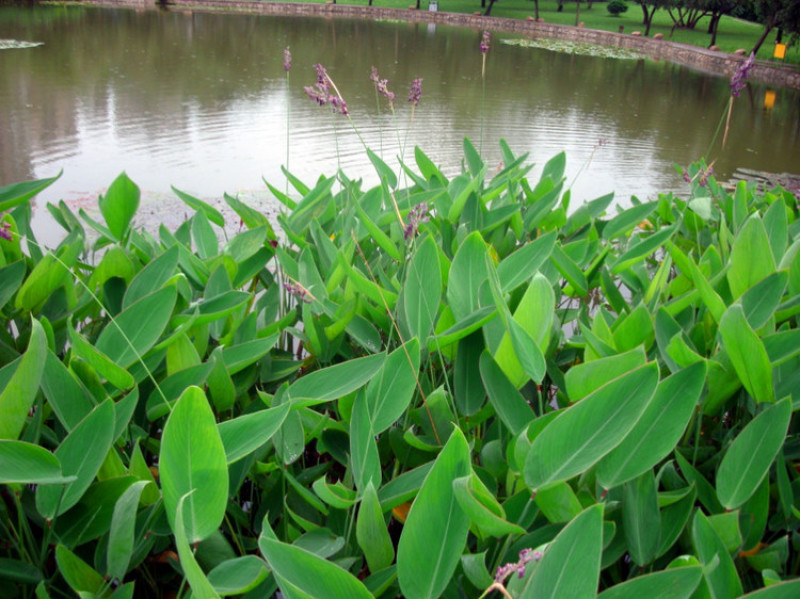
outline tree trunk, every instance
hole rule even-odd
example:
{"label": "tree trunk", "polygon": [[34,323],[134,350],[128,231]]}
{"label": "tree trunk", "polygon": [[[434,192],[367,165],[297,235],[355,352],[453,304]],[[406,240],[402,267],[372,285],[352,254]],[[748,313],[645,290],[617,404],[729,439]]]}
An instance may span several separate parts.
{"label": "tree trunk", "polygon": [[559,0],[558,3],[557,12],[563,12],[563,0]]}
{"label": "tree trunk", "polygon": [[719,23],[721,19],[722,13],[717,14],[713,15],[711,21],[709,29],[709,33],[711,34],[711,39],[709,47],[716,45],[716,41],[718,30]]}
{"label": "tree trunk", "polygon": [[496,0],[490,0],[489,5],[484,15],[485,16],[490,16],[491,11],[494,4]]}
{"label": "tree trunk", "polygon": [[645,28],[644,36],[648,38],[650,31],[652,22],[655,11],[655,6],[651,11],[646,17],[644,22]]}
{"label": "tree trunk", "polygon": [[576,28],[579,24],[580,18],[580,0],[577,0],[576,11],[576,17],[575,24]]}
{"label": "tree trunk", "polygon": [[534,0],[535,8],[535,18],[538,23],[539,17],[539,0]]}
{"label": "tree trunk", "polygon": [[752,54],[756,54],[771,31],[774,27],[774,17],[770,16],[765,24],[762,34],[751,51]]}

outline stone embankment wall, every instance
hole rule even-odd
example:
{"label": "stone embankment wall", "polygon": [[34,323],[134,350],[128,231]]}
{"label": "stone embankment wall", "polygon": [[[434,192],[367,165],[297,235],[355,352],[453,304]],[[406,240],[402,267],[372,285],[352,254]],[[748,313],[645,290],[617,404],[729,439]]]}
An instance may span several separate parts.
{"label": "stone embankment wall", "polygon": [[[291,16],[314,16],[344,18],[402,20],[468,27],[478,30],[484,29],[518,34],[522,36],[555,39],[634,49],[654,59],[671,61],[697,70],[731,77],[745,57],[705,49],[693,46],[639,36],[525,20],[454,13],[413,10],[413,3],[408,10],[371,6],[360,6],[333,4],[312,4],[234,0],[167,0],[166,7],[200,10],[206,9],[246,11],[251,13]],[[758,61],[749,73],[749,79],[775,86],[800,90],[800,70],[792,66]],[[139,7],[154,4],[154,0],[90,0],[90,2],[103,5],[127,5]]]}

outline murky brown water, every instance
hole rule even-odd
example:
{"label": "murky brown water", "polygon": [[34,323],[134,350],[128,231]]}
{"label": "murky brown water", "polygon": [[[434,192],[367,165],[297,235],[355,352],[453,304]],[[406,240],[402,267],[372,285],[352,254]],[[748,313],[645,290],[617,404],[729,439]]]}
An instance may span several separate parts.
{"label": "murky brown water", "polygon": [[[349,176],[375,180],[361,141],[348,120],[315,106],[302,91],[315,80],[314,62],[325,64],[347,102],[354,123],[365,143],[394,165],[402,151],[409,162],[417,144],[450,174],[460,169],[463,137],[469,136],[491,163],[500,162],[497,140],[504,137],[518,154],[527,153],[540,166],[555,153],[566,149],[574,202],[593,198],[614,190],[622,203],[633,193],[643,199],[683,185],[672,165],[688,163],[706,153],[729,97],[728,81],[663,62],[584,57],[494,43],[488,56],[484,97],[478,31],[415,24],[70,7],[4,8],[0,8],[0,37],[45,42],[42,47],[0,51],[0,184],[52,175],[63,169],[65,174],[39,201],[65,200],[86,205],[124,169],[152,199],[151,211],[176,217],[169,185],[208,199],[242,191],[245,197],[266,197],[262,177],[282,189],[286,182],[279,168],[287,163],[287,121],[290,170],[308,183],[340,166]],[[777,89],[773,108],[764,108],[765,86],[753,85],[735,103],[727,149],[712,151],[716,171],[724,177],[740,166],[776,172],[800,171],[800,93]],[[368,74],[374,64],[399,96],[396,120],[381,102],[380,113]],[[423,77],[423,98],[411,123],[406,97],[413,78]],[[282,50],[289,45],[295,61],[288,85],[282,66]]]}

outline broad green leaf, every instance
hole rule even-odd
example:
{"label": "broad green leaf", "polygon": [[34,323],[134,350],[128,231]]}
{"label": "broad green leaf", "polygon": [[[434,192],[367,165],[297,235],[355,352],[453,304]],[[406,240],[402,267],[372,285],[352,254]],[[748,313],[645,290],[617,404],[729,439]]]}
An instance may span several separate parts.
{"label": "broad green leaf", "polygon": [[795,599],[800,593],[800,579],[795,579],[789,581],[783,582],[743,595],[741,599]]}
{"label": "broad green leaf", "polygon": [[305,230],[312,220],[318,217],[325,212],[332,198],[330,191],[337,180],[336,176],[328,178],[322,177],[317,184],[315,188],[309,191],[298,204],[288,219],[289,228],[293,231],[300,231]]}
{"label": "broad green leaf", "polygon": [[623,530],[631,558],[639,567],[644,567],[655,559],[659,545],[660,516],[657,495],[656,481],[651,469],[635,479],[628,481],[624,486],[622,512]]}
{"label": "broad green leaf", "polygon": [[18,260],[0,269],[0,309],[2,309],[18,290],[24,279],[27,271],[26,265],[24,260]]}
{"label": "broad green leaf", "polygon": [[[185,524],[189,514],[184,514],[185,502],[197,491],[203,494],[203,490],[196,487],[195,489],[179,497],[176,504],[174,518],[171,522],[175,536],[175,544],[177,548],[182,570],[192,590],[192,596],[201,599],[217,599],[219,595],[209,582],[194,555],[190,545],[191,541],[185,528]],[[168,506],[167,514],[171,513]]]}
{"label": "broad green leaf", "polygon": [[525,461],[524,474],[526,484],[532,491],[552,481],[566,480],[586,470],[617,446],[631,430],[647,406],[654,394],[658,380],[658,366],[654,363],[650,363],[615,379],[601,387],[578,403],[564,410],[536,437]]}
{"label": "broad green leaf", "polygon": [[114,181],[109,187],[105,195],[100,195],[98,201],[101,212],[109,229],[117,241],[121,241],[129,229],[130,223],[139,206],[140,191],[137,185],[123,172]]}
{"label": "broad green leaf", "polygon": [[644,304],[640,304],[629,313],[620,317],[615,323],[613,329],[613,344],[619,352],[628,351],[642,345],[647,351],[652,344],[655,338],[654,326],[652,317]]}
{"label": "broad green leaf", "polygon": [[370,572],[375,573],[391,565],[394,560],[394,548],[386,524],[377,494],[370,480],[363,492],[356,522],[356,538],[359,546],[364,553]]}
{"label": "broad green leaf", "polygon": [[197,211],[191,220],[192,224],[192,236],[198,256],[202,259],[205,260],[217,255],[219,248],[219,239],[216,233],[210,225],[208,217],[204,211]]}
{"label": "broad green leaf", "polygon": [[763,342],[747,321],[744,310],[740,305],[733,305],[726,311],[719,324],[719,331],[722,338],[722,343],[740,380],[747,391],[758,402],[774,402],[772,367]]}
{"label": "broad green leaf", "polygon": [[14,183],[0,187],[0,212],[5,212],[16,206],[24,203],[49,186],[61,176],[61,172],[54,177],[50,178]]}
{"label": "broad green leaf", "polygon": [[742,431],[731,444],[721,462],[717,475],[717,493],[721,503],[728,509],[734,509],[742,505],[751,497],[767,474],[771,465],[784,442],[791,418],[792,410],[792,399],[787,397],[757,415]]}
{"label": "broad green leaf", "polygon": [[60,543],[56,548],[55,554],[58,571],[73,591],[79,594],[85,593],[90,597],[95,597],[103,589],[105,582],[102,576],[88,564]]}
{"label": "broad green leaf", "polygon": [[148,481],[137,481],[127,488],[115,505],[109,533],[106,563],[106,571],[112,579],[122,580],[126,576],[134,548],[134,538],[137,510],[141,494]]}
{"label": "broad green leaf", "polygon": [[[486,306],[474,312],[462,320],[448,327],[446,330],[428,338],[428,351],[431,353],[445,349],[448,345],[464,339],[481,328],[497,316],[497,311],[495,306]],[[444,324],[441,317],[437,326]]]}
{"label": "broad green leaf", "polygon": [[124,368],[141,358],[157,341],[166,327],[176,301],[177,293],[175,286],[169,286],[154,292],[137,301],[121,312],[112,322],[107,325],[96,342],[96,348]]}
{"label": "broad green leaf", "polygon": [[[208,537],[219,527],[227,507],[228,487],[228,472],[224,447],[217,428],[213,412],[202,390],[196,387],[189,387],[178,400],[164,427],[159,460],[161,484],[167,516],[171,527],[176,534],[179,529],[187,535],[191,544]],[[185,521],[178,520],[177,512],[179,504],[183,505],[185,497]]]}
{"label": "broad green leaf", "polygon": [[565,372],[566,392],[571,402],[578,402],[602,385],[646,363],[647,358],[643,347],[638,347],[627,352],[574,365]]}
{"label": "broad green leaf", "polygon": [[208,573],[208,581],[218,594],[223,596],[232,595],[241,595],[256,588],[269,574],[266,564],[263,560],[254,555],[245,555],[245,556],[229,559],[218,564]]}
{"label": "broad green leaf", "polygon": [[454,495],[460,507],[473,523],[483,534],[500,537],[510,534],[524,534],[526,530],[508,521],[502,507],[494,496],[474,473],[466,476],[454,479],[452,483]]}
{"label": "broad green leaf", "polygon": [[45,331],[37,320],[31,318],[31,332],[27,350],[18,361],[13,374],[0,395],[0,439],[17,439],[21,434],[38,390],[46,358],[47,346]]}
{"label": "broad green leaf", "polygon": [[611,240],[623,234],[627,234],[646,219],[656,210],[659,202],[651,202],[632,207],[625,210],[606,223],[602,230],[602,237],[607,240]]}
{"label": "broad green leaf", "polygon": [[735,565],[733,561],[705,515],[698,509],[693,521],[691,533],[696,555],[704,566],[704,576],[714,598],[731,599],[741,596],[743,591]]}
{"label": "broad green leaf", "polygon": [[788,273],[784,271],[778,271],[761,280],[742,295],[741,300],[745,315],[752,329],[758,329],[768,322],[769,318],[773,316],[782,298],[788,282]]}
{"label": "broad green leaf", "polygon": [[409,500],[413,498],[417,493],[434,462],[428,462],[424,464],[401,474],[385,484],[378,491],[378,495],[382,508],[384,512],[391,510]]}
{"label": "broad green leaf", "polygon": [[657,599],[690,599],[702,578],[703,572],[702,568],[698,566],[688,566],[661,571],[637,577],[616,585],[604,591],[599,595],[597,599],[634,599],[638,598]]}
{"label": "broad green leaf", "polygon": [[697,493],[695,487],[689,487],[686,495],[677,502],[663,508],[660,513],[660,535],[659,547],[657,557],[661,557],[670,550],[684,531],[694,508]]}
{"label": "broad green leaf", "polygon": [[229,375],[234,375],[264,357],[278,341],[279,333],[274,333],[269,336],[222,348],[221,355],[226,370]]}
{"label": "broad green leaf", "polygon": [[375,439],[376,435],[372,427],[368,403],[364,392],[360,391],[356,396],[351,416],[350,431],[350,456],[355,484],[359,490],[364,490],[371,481],[375,485],[380,485],[381,479],[380,459],[377,444]]}
{"label": "broad green leaf", "polygon": [[63,286],[69,286],[72,276],[70,267],[77,255],[61,256],[57,259],[52,253],[48,253],[34,266],[31,272],[24,281],[18,291],[14,302],[15,308],[32,311],[43,305],[46,300],[50,298],[55,291]]}
{"label": "broad green leaf", "polygon": [[62,425],[69,431],[73,428],[91,411],[94,406],[89,394],[83,388],[74,373],[66,367],[61,360],[48,350],[45,361],[41,382],[41,387],[48,402]]}
{"label": "broad green leaf", "polygon": [[281,426],[289,413],[290,403],[284,403],[276,407],[241,416],[218,424],[217,428],[225,451],[227,464],[231,464],[259,448],[270,439]]}
{"label": "broad green leaf", "polygon": [[360,220],[377,244],[393,259],[398,261],[402,261],[402,256],[395,243],[370,217],[357,200],[353,203]]}
{"label": "broad green leaf", "polygon": [[698,363],[676,373],[660,382],[653,398],[633,428],[620,444],[599,462],[596,472],[598,481],[604,488],[609,489],[635,477],[652,468],[671,452],[682,436],[696,406],[704,385],[706,369],[704,363]]}
{"label": "broad green leaf", "polygon": [[452,487],[452,480],[470,474],[470,451],[463,433],[456,428],[434,462],[409,512],[398,544],[397,557],[398,578],[402,595],[408,599],[433,599],[439,597],[449,583],[458,563],[466,541],[469,528],[469,519],[459,506]]}
{"label": "broad green leaf", "polygon": [[561,274],[572,287],[574,291],[577,295],[584,296],[588,293],[588,283],[585,274],[574,260],[565,253],[560,245],[555,245],[550,257],[552,262]]}
{"label": "broad green leaf", "polygon": [[466,237],[459,247],[453,259],[448,277],[447,294],[448,303],[457,322],[462,320],[480,308],[478,300],[480,287],[488,276],[488,252],[486,244],[479,231],[475,231]]}
{"label": "broad green leaf", "polygon": [[540,562],[520,594],[518,599],[595,599],[600,570],[603,541],[602,527],[603,505],[597,504],[586,509],[564,528],[548,546]]}
{"label": "broad green leaf", "polygon": [[535,416],[529,405],[516,388],[509,380],[500,367],[488,351],[484,350],[480,357],[479,366],[481,377],[490,401],[500,419],[514,435],[522,431]]}
{"label": "broad green leaf", "polygon": [[676,231],[677,227],[675,224],[673,227],[663,229],[644,238],[631,238],[630,242],[639,241],[636,243],[630,243],[628,249],[615,261],[611,265],[611,270],[612,274],[620,274],[664,245]]}
{"label": "broad green leaf", "polygon": [[17,559],[5,558],[0,558],[0,579],[7,581],[22,583],[24,585],[34,586],[41,582],[43,578],[42,572],[35,566]]}
{"label": "broad green leaf", "polygon": [[61,464],[57,457],[42,447],[26,442],[14,440],[0,440],[0,484],[18,483],[43,485],[68,483],[75,480],[75,476],[63,476]]}
{"label": "broad green leaf", "polygon": [[458,344],[454,369],[454,402],[460,414],[470,416],[478,412],[485,401],[486,394],[481,377],[479,368],[475,368],[475,364],[479,362],[484,346],[483,334],[477,331],[461,340]]}
{"label": "broad green leaf", "polygon": [[751,215],[738,232],[731,251],[729,267],[726,273],[732,296],[736,299],[762,279],[775,272],[776,264],[763,222],[758,215]]}
{"label": "broad green leaf", "polygon": [[349,509],[357,502],[356,491],[344,486],[341,481],[329,483],[324,475],[316,480],[312,485],[312,489],[321,500],[333,508],[345,510]]}
{"label": "broad green leaf", "polygon": [[206,203],[172,186],[172,189],[176,196],[194,210],[204,212],[208,220],[220,227],[224,227],[224,219],[222,215],[218,210]]}
{"label": "broad green leaf", "polygon": [[366,398],[373,434],[380,434],[400,418],[407,409],[417,385],[417,381],[420,365],[420,352],[419,341],[414,338],[391,353],[386,358],[378,374],[371,378],[366,388]]}
{"label": "broad green leaf", "polygon": [[351,393],[365,384],[376,375],[387,358],[383,353],[354,359],[307,374],[300,378],[289,386],[288,395],[291,399],[294,406],[307,406],[334,400]]}
{"label": "broad green leaf", "polygon": [[258,542],[260,551],[274,574],[283,593],[291,597],[299,597],[337,599],[372,599],[372,595],[366,588],[363,583],[345,569],[305,549],[276,540],[266,524]]}
{"label": "broad green leaf", "polygon": [[78,333],[74,329],[71,322],[67,322],[67,327],[69,338],[74,355],[86,361],[97,373],[101,377],[120,390],[129,390],[135,385],[135,380],[131,374],[91,344]]}
{"label": "broad green leaf", "polygon": [[403,314],[404,320],[412,337],[416,337],[421,340],[426,339],[432,330],[438,313],[442,286],[441,272],[437,247],[431,237],[426,237],[418,246],[416,251],[407,267],[407,275],[403,291]]}
{"label": "broad green leaf", "polygon": [[93,481],[113,442],[115,410],[113,402],[109,398],[91,411],[66,437],[55,451],[55,456],[61,461],[63,474],[70,477],[75,476],[76,480],[62,487],[57,486],[39,486],[36,492],[36,508],[42,516],[49,519],[62,514],[77,503]]}
{"label": "broad green leaf", "polygon": [[560,481],[546,485],[538,490],[534,498],[536,505],[549,522],[554,523],[567,523],[577,516],[583,509],[580,501],[570,485],[564,481]]}
{"label": "broad green leaf", "polygon": [[721,319],[726,309],[725,303],[709,282],[691,257],[686,255],[678,249],[676,245],[670,243],[669,251],[675,263],[685,275],[691,279],[701,298],[714,319],[718,323]]}
{"label": "broad green leaf", "polygon": [[123,299],[123,309],[127,308],[138,300],[159,289],[176,274],[176,270],[178,263],[179,251],[177,245],[174,245],[155,258],[145,266],[139,272],[130,282]]}
{"label": "broad green leaf", "polygon": [[545,262],[552,252],[557,238],[556,232],[549,232],[521,247],[505,258],[497,267],[497,273],[503,293],[508,293],[524,282],[529,281]]}

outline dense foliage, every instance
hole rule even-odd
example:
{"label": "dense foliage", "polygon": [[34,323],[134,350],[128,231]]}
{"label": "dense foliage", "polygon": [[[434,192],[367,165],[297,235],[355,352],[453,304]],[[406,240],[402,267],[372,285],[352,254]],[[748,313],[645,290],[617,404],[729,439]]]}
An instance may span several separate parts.
{"label": "dense foliage", "polygon": [[0,240],[0,303],[5,321],[0,334],[0,558],[1,596],[97,597],[238,595],[329,598],[510,596],[516,598],[732,597],[787,598],[800,596],[798,424],[794,419],[800,369],[800,222],[795,198],[779,189],[760,194],[743,183],[729,193],[699,164],[688,170],[689,200],[668,195],[619,211],[609,195],[571,209],[563,153],[546,163],[537,182],[528,182],[531,165],[502,144],[503,167],[491,171],[467,140],[463,173],[449,180],[421,150],[399,176],[369,151],[381,183],[368,190],[343,175],[321,178],[311,187],[291,178],[298,201],[273,188],[285,207],[279,236],[264,216],[226,195],[244,229],[224,243],[221,212],[194,197],[178,193],[195,214],[174,232],[163,227],[154,235],[133,226],[140,191],[122,174],[98,201],[102,221],[61,204],[48,209],[68,234],[54,251],[42,252],[34,241],[28,200],[51,181],[31,182],[0,188],[5,240]]}

